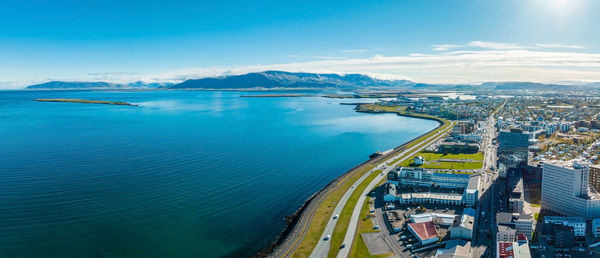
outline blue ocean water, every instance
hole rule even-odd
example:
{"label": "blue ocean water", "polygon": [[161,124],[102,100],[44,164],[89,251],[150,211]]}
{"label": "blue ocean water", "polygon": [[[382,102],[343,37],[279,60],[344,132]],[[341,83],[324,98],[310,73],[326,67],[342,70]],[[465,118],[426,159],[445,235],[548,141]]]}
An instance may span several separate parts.
{"label": "blue ocean water", "polygon": [[[252,93],[208,91],[101,92],[67,91],[0,91],[0,257],[195,257],[250,256],[273,240],[285,226],[283,218],[298,208],[310,195],[347,170],[366,160],[370,153],[395,147],[437,126],[437,122],[386,114],[357,114],[351,106],[338,104],[349,101],[316,97],[288,98],[243,98],[239,96]],[[134,102],[139,107],[89,104],[35,102],[35,98],[75,98]]]}

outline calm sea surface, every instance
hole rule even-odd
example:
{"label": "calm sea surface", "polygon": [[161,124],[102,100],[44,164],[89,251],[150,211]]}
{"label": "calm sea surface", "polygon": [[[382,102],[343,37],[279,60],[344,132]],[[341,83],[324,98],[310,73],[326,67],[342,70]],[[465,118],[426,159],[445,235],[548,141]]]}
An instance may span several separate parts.
{"label": "calm sea surface", "polygon": [[[241,98],[240,95],[256,93],[180,91],[148,92],[114,92],[0,91],[0,257],[243,257],[251,255],[274,239],[284,227],[283,218],[298,208],[308,197],[345,171],[366,160],[371,153],[395,147],[437,126],[437,122],[386,114],[357,114],[351,106],[338,104],[351,101],[314,97],[292,98]],[[68,103],[52,103],[34,102],[35,98],[75,98],[122,101],[138,103],[140,107]]]}

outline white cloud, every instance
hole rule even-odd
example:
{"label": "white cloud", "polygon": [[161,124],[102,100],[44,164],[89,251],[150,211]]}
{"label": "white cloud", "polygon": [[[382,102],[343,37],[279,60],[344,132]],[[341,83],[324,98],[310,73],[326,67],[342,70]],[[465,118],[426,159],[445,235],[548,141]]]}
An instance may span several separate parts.
{"label": "white cloud", "polygon": [[345,56],[326,56],[320,55],[308,56],[296,55],[292,54],[289,54],[285,56],[291,58],[311,59],[345,59],[349,58]]}
{"label": "white cloud", "polygon": [[448,51],[452,49],[465,48],[474,48],[493,49],[502,50],[521,49],[525,49],[528,47],[520,46],[515,44],[509,43],[504,43],[484,41],[472,41],[464,45],[450,44],[439,44],[431,45],[432,50],[439,51]]}
{"label": "white cloud", "polygon": [[485,42],[487,41],[472,41],[467,44],[467,46],[473,47],[477,47],[487,49],[499,49],[503,50],[512,49],[521,49],[526,47],[519,46],[511,43]]}
{"label": "white cloud", "polygon": [[188,78],[196,78],[226,74],[240,74],[268,70],[282,70],[296,72],[338,73],[361,73],[384,79],[395,78],[408,78],[418,82],[441,83],[477,83],[487,81],[500,81],[523,80],[538,82],[551,82],[571,80],[585,80],[600,81],[600,54],[575,52],[546,51],[525,49],[507,50],[481,50],[457,51],[434,54],[413,54],[402,56],[390,56],[376,55],[369,58],[358,58],[338,60],[327,60],[224,68],[193,68],[163,73],[144,77],[149,80],[180,80]]}
{"label": "white cloud", "polygon": [[572,45],[554,44],[555,43],[547,44],[539,43],[535,46],[542,48],[554,48],[575,49],[584,49],[586,48],[580,45]]}
{"label": "white cloud", "polygon": [[348,53],[359,53],[366,52],[369,50],[363,49],[343,49],[345,50],[341,50],[341,52]]}
{"label": "white cloud", "polygon": [[[446,49],[432,54],[413,53],[399,56],[374,55],[368,58],[353,58],[329,56],[306,56],[290,55],[291,58],[298,58],[296,62],[273,64],[261,64],[245,66],[205,67],[194,67],[147,74],[125,73],[97,73],[89,74],[85,77],[71,78],[73,80],[102,80],[111,82],[122,83],[140,80],[146,82],[180,82],[187,79],[241,74],[269,70],[281,70],[293,72],[338,73],[340,74],[355,73],[365,74],[382,79],[410,79],[418,82],[435,83],[478,83],[488,81],[521,81],[544,82],[579,81],[600,81],[600,53],[585,52],[577,45],[539,44],[529,47],[520,46],[515,44],[478,41],[473,41],[464,45],[445,44],[441,45],[432,45],[433,48]],[[11,82],[0,83],[0,88],[13,88],[19,83]],[[20,82],[20,86],[27,85],[26,82]],[[560,51],[565,48],[569,51]]]}
{"label": "white cloud", "polygon": [[431,45],[432,49],[436,51],[448,51],[448,50],[461,47],[460,45],[450,44],[434,44],[436,45]]}

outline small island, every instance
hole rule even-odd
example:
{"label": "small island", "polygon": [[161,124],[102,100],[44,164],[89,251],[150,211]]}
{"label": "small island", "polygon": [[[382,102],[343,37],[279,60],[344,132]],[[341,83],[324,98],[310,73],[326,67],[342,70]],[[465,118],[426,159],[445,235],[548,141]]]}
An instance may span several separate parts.
{"label": "small island", "polygon": [[119,101],[111,101],[95,100],[75,99],[35,99],[35,101],[44,102],[65,102],[76,103],[97,104],[116,105],[137,106],[139,105],[133,104],[127,102]]}

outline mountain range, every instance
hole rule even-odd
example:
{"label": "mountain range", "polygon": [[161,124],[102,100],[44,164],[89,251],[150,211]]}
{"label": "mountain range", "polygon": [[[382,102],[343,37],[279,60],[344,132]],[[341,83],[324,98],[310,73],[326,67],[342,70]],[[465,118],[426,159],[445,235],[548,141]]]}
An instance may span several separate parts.
{"label": "mountain range", "polygon": [[171,84],[157,83],[147,83],[139,81],[125,84],[120,84],[105,82],[86,82],[74,81],[70,82],[66,81],[52,81],[44,83],[27,86],[25,89],[49,89],[59,90],[66,89],[64,90],[85,89],[143,89],[158,88],[172,85]]}
{"label": "mountain range", "polygon": [[478,85],[460,84],[434,84],[418,83],[408,80],[386,80],[378,79],[362,74],[348,74],[344,75],[334,74],[302,73],[296,73],[280,71],[265,71],[238,75],[234,75],[186,80],[180,83],[147,83],[139,81],[126,84],[119,84],[104,82],[77,82],[55,81],[28,86],[26,89],[151,89],[161,88],[166,89],[248,89],[252,88],[281,89],[307,88],[316,89],[342,89],[346,90],[370,88],[392,88],[416,90],[524,90],[558,90],[573,87],[577,88],[586,87],[600,87],[600,83],[556,84],[547,84],[528,82],[486,82]]}

